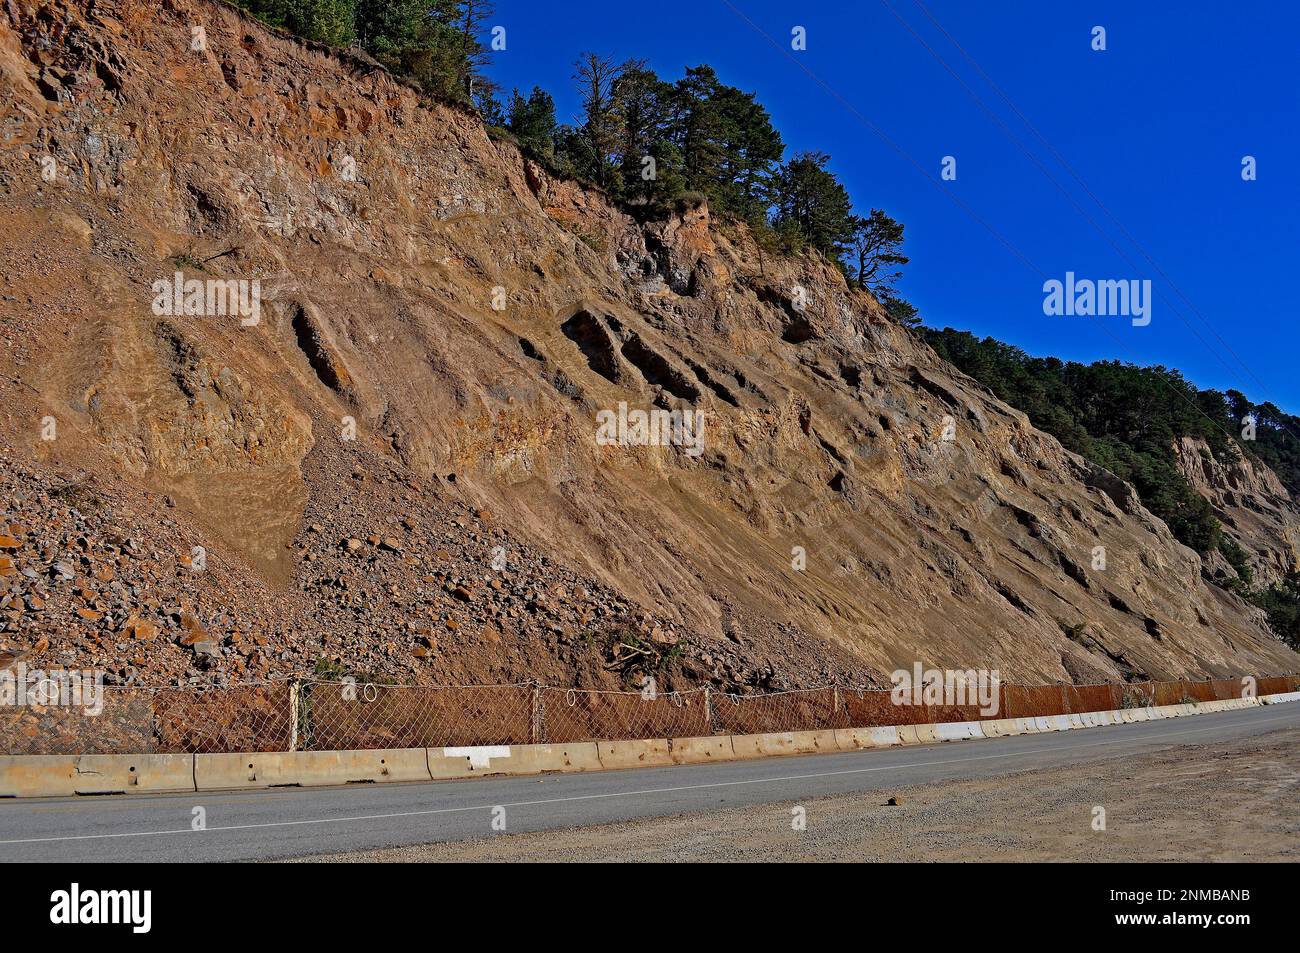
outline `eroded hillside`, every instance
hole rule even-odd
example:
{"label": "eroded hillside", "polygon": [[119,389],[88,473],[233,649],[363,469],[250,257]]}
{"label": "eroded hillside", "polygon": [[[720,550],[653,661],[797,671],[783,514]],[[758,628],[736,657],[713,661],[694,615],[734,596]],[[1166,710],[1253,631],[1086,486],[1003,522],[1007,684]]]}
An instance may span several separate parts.
{"label": "eroded hillside", "polygon": [[[320,660],[424,682],[542,679],[598,686],[650,667],[674,683],[705,682],[762,689],[839,680],[861,685],[911,663],[996,667],[1017,680],[1081,681],[1296,671],[1296,656],[1270,636],[1257,610],[1202,578],[1202,566],[1118,479],[1076,457],[937,357],[822,260],[774,258],[702,205],[644,224],[586,188],[553,178],[462,110],[428,102],[383,71],[275,33],[226,5],[186,0],[7,0],[0,12],[2,364],[4,642],[57,664],[104,665],[120,678],[245,677],[311,669]],[[703,410],[704,448],[598,445],[596,413],[620,407]],[[260,319],[156,313],[154,283],[180,272],[187,278],[260,281]]]}

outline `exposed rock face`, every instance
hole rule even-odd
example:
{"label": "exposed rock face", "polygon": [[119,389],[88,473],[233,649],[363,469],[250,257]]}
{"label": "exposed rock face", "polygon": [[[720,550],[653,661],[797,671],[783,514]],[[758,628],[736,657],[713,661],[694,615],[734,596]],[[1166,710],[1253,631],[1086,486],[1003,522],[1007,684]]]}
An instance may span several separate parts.
{"label": "exposed rock face", "polygon": [[[616,678],[584,637],[623,624],[661,648],[669,678],[762,688],[840,680],[862,683],[911,664],[996,667],[1022,681],[1295,672],[1298,658],[1266,633],[1256,611],[1201,578],[1199,559],[1142,507],[1131,487],[1069,453],[897,326],[825,262],[764,255],[741,227],[713,221],[703,205],[646,225],[571,182],[557,181],[460,110],[426,103],[388,74],[271,32],[232,8],[197,0],[61,0],[48,4],[8,0],[0,15],[3,267],[0,438],[14,447],[6,465],[33,489],[1,515],[25,524],[20,563],[42,575],[76,540],[116,520],[138,526],[153,569],[145,583],[72,596],[47,616],[11,611],[8,639],[26,644],[47,633],[60,660],[109,663],[125,677],[306,670],[320,655],[428,681],[542,678],[596,684]],[[153,314],[151,284],[180,270],[195,278],[261,282],[261,320]],[[629,410],[704,411],[703,447],[598,444],[596,414]],[[58,475],[94,475],[112,519],[61,508]],[[133,571],[136,558],[88,538],[74,571]],[[72,528],[44,536],[29,523],[43,512]],[[203,545],[213,572],[173,561]],[[203,627],[201,658],[188,643],[187,615]],[[58,420],[58,439],[42,440],[43,418]],[[194,25],[206,29],[205,50],[190,48]]]}
{"label": "exposed rock face", "polygon": [[[1249,556],[1256,584],[1269,585],[1291,572],[1300,571],[1300,508],[1272,470],[1239,452],[1236,460],[1224,461],[1215,458],[1204,441],[1184,437],[1176,446],[1179,468],[1193,488],[1212,503],[1216,517],[1223,523],[1226,532],[1244,548]],[[1221,558],[1212,562],[1210,571],[1231,578],[1237,574]]]}

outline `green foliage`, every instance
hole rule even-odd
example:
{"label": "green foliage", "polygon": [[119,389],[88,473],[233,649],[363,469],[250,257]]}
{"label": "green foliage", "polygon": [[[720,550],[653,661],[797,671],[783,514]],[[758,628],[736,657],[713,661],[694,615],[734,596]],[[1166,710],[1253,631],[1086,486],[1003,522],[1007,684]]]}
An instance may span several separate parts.
{"label": "green foliage", "polygon": [[[1270,404],[1255,405],[1238,391],[1198,390],[1176,371],[1161,367],[1140,367],[1115,361],[1084,365],[1052,358],[1032,358],[1019,349],[990,338],[979,339],[969,333],[946,328],[921,332],[937,353],[988,387],[1001,399],[1025,412],[1036,426],[1056,436],[1063,445],[1135,484],[1145,506],[1167,523],[1177,539],[1203,554],[1217,549],[1239,574],[1228,587],[1266,612],[1272,629],[1293,647],[1300,648],[1300,574],[1294,574],[1268,590],[1254,591],[1249,554],[1222,530],[1208,502],[1193,490],[1176,466],[1174,444],[1178,437],[1200,438],[1220,462],[1232,462],[1242,450],[1271,467],[1293,494],[1300,490],[1300,421]],[[1247,417],[1255,422],[1255,439],[1230,444],[1229,436],[1238,436]]]}
{"label": "green foliage", "polygon": [[[482,72],[487,52],[478,37],[492,9],[484,0],[235,0],[238,4],[268,23],[285,28],[298,35],[340,47],[356,42],[370,55],[396,73],[412,77],[430,94],[474,103],[491,113],[493,88]],[[494,124],[498,117],[488,117]]]}
{"label": "green foliage", "polygon": [[1300,574],[1293,573],[1278,584],[1267,590],[1247,596],[1250,601],[1264,610],[1268,616],[1269,624],[1275,633],[1294,649],[1300,650]]}
{"label": "green foliage", "polygon": [[1222,397],[1230,432],[1240,435],[1245,421],[1250,418],[1255,424],[1254,440],[1240,440],[1239,446],[1249,454],[1270,467],[1293,495],[1300,495],[1300,417],[1286,414],[1270,402],[1254,404],[1238,391],[1228,390]]}
{"label": "green foliage", "polygon": [[941,331],[926,329],[923,334],[937,353],[985,385],[1001,399],[1025,412],[1036,426],[1055,436],[1065,446],[1133,483],[1146,507],[1166,522],[1178,540],[1204,554],[1218,546],[1222,532],[1208,502],[1194,492],[1177,468],[1174,447],[1176,437],[1189,436],[1204,438],[1212,447],[1225,445],[1223,433],[1197,410],[1197,390],[1177,372],[1160,367],[1143,368],[1115,361],[1087,365],[1050,358],[1031,358],[1019,349],[988,338],[980,340],[969,333],[948,328]]}
{"label": "green foliage", "polygon": [[1225,534],[1221,536],[1218,545],[1218,550],[1235,570],[1243,586],[1248,588],[1253,581],[1253,571],[1250,565],[1248,554],[1235,540]]}
{"label": "green foliage", "polygon": [[753,95],[721,83],[711,67],[704,65],[687,69],[683,78],[674,83],[663,80],[638,59],[619,64],[593,53],[584,53],[576,63],[574,77],[582,102],[582,112],[575,126],[558,130],[555,154],[558,167],[594,183],[630,203],[661,209],[683,189],[704,193],[714,211],[739,218],[766,217],[767,185],[784,148],[767,112]]}
{"label": "green foliage", "polygon": [[639,62],[626,63],[612,87],[615,115],[619,125],[618,188],[625,199],[633,203],[662,207],[666,197],[677,195],[685,188],[684,164],[679,144],[674,137],[673,87]]}
{"label": "green foliage", "polygon": [[793,158],[778,171],[772,186],[773,201],[775,207],[774,224],[778,232],[787,235],[796,232],[807,244],[833,259],[838,258],[852,239],[855,222],[848,193],[834,175],[824,168],[829,158],[823,153],[804,153]]}
{"label": "green foliage", "polygon": [[554,160],[554,142],[557,128],[554,103],[550,94],[535,86],[526,100],[516,89],[512,94],[506,126],[525,151],[547,164]]}
{"label": "green foliage", "polygon": [[879,299],[887,314],[898,323],[907,327],[918,327],[921,323],[922,319],[917,308],[907,301],[891,293],[882,293]]}
{"label": "green foliage", "polygon": [[354,39],[355,0],[236,0],[239,4],[264,21],[287,29],[305,38],[339,46],[347,45]]}
{"label": "green foliage", "polygon": [[616,154],[619,138],[619,115],[614,102],[614,85],[628,65],[618,66],[610,59],[592,52],[585,52],[575,61],[573,78],[580,94],[583,112],[581,125],[577,127],[576,134],[565,140],[565,144],[574,149],[566,155],[581,177],[593,182],[603,189],[611,190],[615,183]]}
{"label": "green foliage", "polygon": [[849,250],[856,264],[856,281],[860,287],[870,290],[879,297],[892,294],[896,282],[901,276],[900,266],[908,263],[908,257],[902,254],[904,226],[879,209],[872,209],[867,218],[853,218],[853,231]]}

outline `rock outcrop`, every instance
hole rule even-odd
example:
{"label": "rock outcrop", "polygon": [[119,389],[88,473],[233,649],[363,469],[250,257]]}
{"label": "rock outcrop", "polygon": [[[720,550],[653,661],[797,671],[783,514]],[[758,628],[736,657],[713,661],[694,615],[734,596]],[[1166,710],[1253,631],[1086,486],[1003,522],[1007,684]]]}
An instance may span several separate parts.
{"label": "rock outcrop", "polygon": [[[1300,508],[1273,471],[1242,453],[1239,447],[1231,446],[1236,458],[1224,461],[1216,458],[1203,440],[1183,437],[1175,447],[1180,470],[1194,490],[1210,502],[1226,533],[1244,548],[1249,559],[1255,586],[1270,586],[1291,573],[1300,571]],[[1208,568],[1213,578],[1232,579],[1238,574],[1222,557],[1211,558]]]}
{"label": "rock outcrop", "polygon": [[[647,223],[576,183],[557,180],[457,107],[428,102],[384,71],[269,30],[235,9],[205,0],[6,0],[0,15],[0,228],[3,232],[0,375],[6,490],[0,518],[22,530],[3,570],[5,641],[24,647],[48,637],[47,656],[62,664],[104,665],[122,679],[306,672],[323,660],[424,681],[528,679],[611,685],[638,665],[676,681],[761,689],[825,682],[871,683],[901,665],[989,666],[1023,682],[1295,672],[1298,662],[1243,601],[1203,579],[1199,559],[1142,507],[1132,487],[1071,454],[934,354],[821,259],[774,257],[702,204]],[[260,316],[156,314],[154,283],[179,273],[189,280],[259,282]],[[624,411],[703,412],[702,444],[597,441],[597,414]]]}

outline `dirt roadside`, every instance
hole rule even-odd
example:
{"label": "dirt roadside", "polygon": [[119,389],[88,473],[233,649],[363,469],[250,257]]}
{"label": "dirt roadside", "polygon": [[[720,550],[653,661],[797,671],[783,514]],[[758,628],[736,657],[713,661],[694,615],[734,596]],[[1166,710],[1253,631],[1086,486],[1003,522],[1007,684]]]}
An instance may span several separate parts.
{"label": "dirt roadside", "polygon": [[[857,794],[543,833],[503,835],[481,840],[303,858],[307,862],[578,862],[1040,861],[1280,861],[1300,859],[1300,729],[1291,728],[1232,743],[1179,747],[1138,757],[928,786],[880,789]],[[1094,807],[1105,808],[1105,831],[1093,830]],[[794,830],[795,808],[805,809],[806,829]]]}

